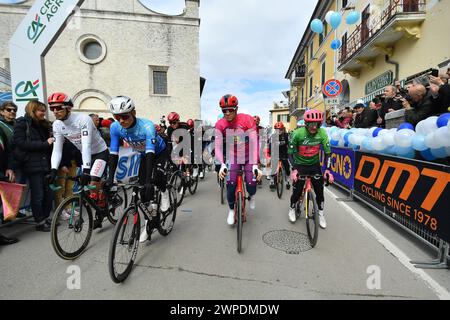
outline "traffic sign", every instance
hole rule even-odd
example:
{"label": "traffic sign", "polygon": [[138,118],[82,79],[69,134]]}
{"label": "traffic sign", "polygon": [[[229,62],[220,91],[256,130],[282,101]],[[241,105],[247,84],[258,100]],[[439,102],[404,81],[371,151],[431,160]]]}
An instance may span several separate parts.
{"label": "traffic sign", "polygon": [[330,79],[324,83],[322,90],[325,96],[332,98],[337,96],[341,94],[343,88],[342,83],[338,80],[334,79]]}

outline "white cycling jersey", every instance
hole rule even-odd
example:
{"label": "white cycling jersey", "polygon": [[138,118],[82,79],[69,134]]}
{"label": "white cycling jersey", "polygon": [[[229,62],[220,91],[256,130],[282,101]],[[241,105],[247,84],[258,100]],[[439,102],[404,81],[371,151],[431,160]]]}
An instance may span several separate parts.
{"label": "white cycling jersey", "polygon": [[53,123],[53,133],[55,140],[51,160],[51,165],[52,169],[58,169],[61,162],[64,138],[68,139],[73,144],[82,152],[83,169],[91,169],[91,158],[92,154],[97,154],[106,150],[107,146],[103,138],[101,137],[90,116],[79,113],[71,113],[65,121],[57,120]]}

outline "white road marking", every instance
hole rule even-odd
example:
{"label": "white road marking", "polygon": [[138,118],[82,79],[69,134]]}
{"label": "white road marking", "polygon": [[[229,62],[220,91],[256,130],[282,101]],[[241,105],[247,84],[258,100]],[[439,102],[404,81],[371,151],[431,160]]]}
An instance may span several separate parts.
{"label": "white road marking", "polygon": [[[368,231],[372,234],[377,241],[381,244],[405,266],[409,270],[414,274],[419,277],[435,292],[439,299],[444,300],[450,300],[450,293],[433,279],[424,271],[416,268],[410,263],[411,259],[402,251],[389,240],[384,236],[347,204],[343,202],[339,202],[349,214],[350,213],[352,217]],[[327,188],[324,189],[328,194],[336,199],[339,197]]]}

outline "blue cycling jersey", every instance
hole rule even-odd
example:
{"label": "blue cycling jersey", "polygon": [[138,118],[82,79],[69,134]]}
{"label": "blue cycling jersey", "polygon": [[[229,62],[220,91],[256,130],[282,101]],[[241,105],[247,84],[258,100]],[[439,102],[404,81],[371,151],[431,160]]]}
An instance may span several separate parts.
{"label": "blue cycling jersey", "polygon": [[158,155],[167,148],[163,139],[158,135],[156,133],[155,127],[152,121],[145,119],[137,118],[134,126],[127,129],[123,128],[117,121],[113,123],[110,128],[110,134],[111,138],[110,151],[111,154],[119,154],[120,138],[122,138],[131,146],[134,151],[142,153],[154,153]]}

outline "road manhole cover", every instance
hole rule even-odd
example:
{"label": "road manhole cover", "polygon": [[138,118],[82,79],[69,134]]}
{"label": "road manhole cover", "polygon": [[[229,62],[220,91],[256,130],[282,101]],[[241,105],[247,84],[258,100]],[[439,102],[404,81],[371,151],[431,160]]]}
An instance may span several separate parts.
{"label": "road manhole cover", "polygon": [[288,254],[298,254],[312,249],[307,235],[302,233],[286,230],[276,230],[274,231],[270,231],[263,235],[263,242],[270,247],[278,250],[286,252]]}

